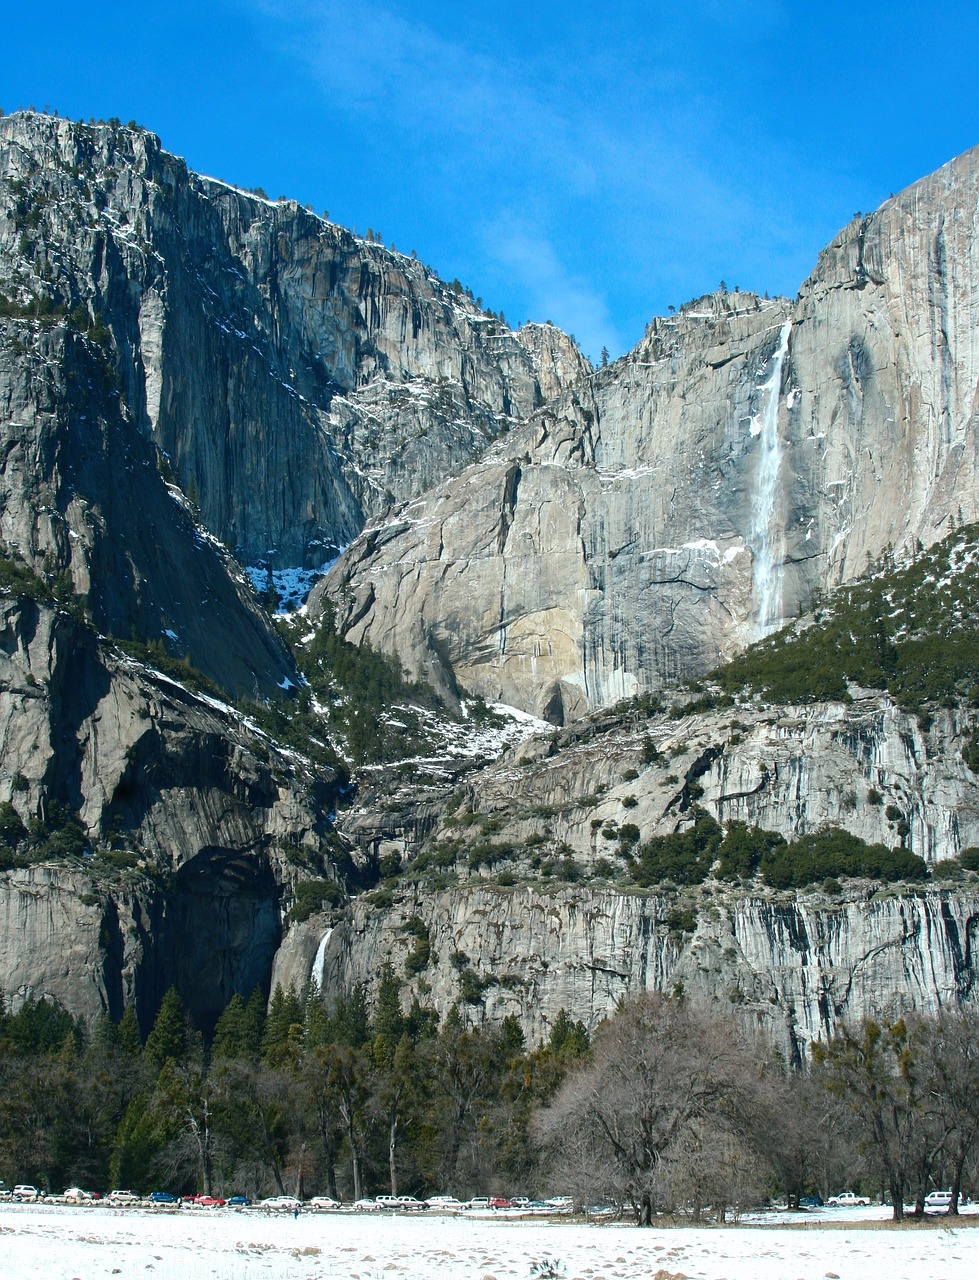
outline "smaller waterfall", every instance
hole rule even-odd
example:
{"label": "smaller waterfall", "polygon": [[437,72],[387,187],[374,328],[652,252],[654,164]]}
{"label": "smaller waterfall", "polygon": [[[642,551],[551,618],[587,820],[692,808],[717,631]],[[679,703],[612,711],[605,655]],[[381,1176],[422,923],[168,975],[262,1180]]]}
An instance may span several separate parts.
{"label": "smaller waterfall", "polygon": [[767,381],[758,388],[765,396],[760,418],[753,423],[751,432],[759,437],[759,454],[752,505],[750,534],[753,557],[753,592],[756,608],[758,638],[764,637],[777,628],[782,618],[782,589],[784,562],[784,529],[782,520],[780,479],[781,451],[778,423],[783,364],[787,353],[792,322],[788,319],[781,327],[779,345],[772,359],[772,369]]}
{"label": "smaller waterfall", "polygon": [[322,992],[325,980],[326,951],[333,929],[328,928],[319,942],[312,966],[310,976],[319,991]]}

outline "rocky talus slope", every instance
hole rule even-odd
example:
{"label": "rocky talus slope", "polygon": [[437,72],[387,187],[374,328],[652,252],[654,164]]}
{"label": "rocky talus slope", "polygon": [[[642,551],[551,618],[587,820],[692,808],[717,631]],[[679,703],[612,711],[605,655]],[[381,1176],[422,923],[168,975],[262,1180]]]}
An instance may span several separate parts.
{"label": "rocky talus slope", "polygon": [[955,519],[973,520],[977,510],[979,152],[973,150],[846,227],[824,252],[796,300],[768,302],[743,294],[714,294],[651,324],[638,348],[539,411],[526,428],[493,447],[477,465],[369,529],[349,550],[328,587],[349,637],[398,654],[411,672],[423,672],[451,694],[455,685],[512,703],[561,724],[630,694],[702,672],[799,612],[813,595],[856,576],[889,547],[898,555],[943,536]]}

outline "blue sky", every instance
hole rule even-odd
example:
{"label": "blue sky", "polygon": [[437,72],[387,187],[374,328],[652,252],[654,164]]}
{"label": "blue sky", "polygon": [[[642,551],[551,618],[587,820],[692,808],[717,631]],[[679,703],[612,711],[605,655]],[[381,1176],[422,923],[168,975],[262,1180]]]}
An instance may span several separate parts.
{"label": "blue sky", "polygon": [[15,5],[5,15],[0,107],[49,106],[71,117],[134,117],[198,171],[300,200],[364,234],[369,225],[404,252],[413,249],[447,279],[458,278],[511,323],[549,319],[574,334],[595,360],[605,345],[615,356],[637,343],[649,318],[719,285],[794,295],[822,247],[847,220],[979,142],[979,6],[972,3],[691,0],[668,4],[610,0],[606,5],[498,0],[490,5],[379,0],[214,0],[71,4],[51,0],[43,5]]}

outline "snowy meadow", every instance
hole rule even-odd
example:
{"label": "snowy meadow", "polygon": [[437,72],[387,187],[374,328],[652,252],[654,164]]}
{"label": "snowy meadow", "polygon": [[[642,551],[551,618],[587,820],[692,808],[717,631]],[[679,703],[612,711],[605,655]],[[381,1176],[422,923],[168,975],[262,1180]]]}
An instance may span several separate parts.
{"label": "snowy meadow", "polygon": [[0,1273],[8,1280],[97,1280],[118,1275],[123,1280],[327,1280],[527,1280],[554,1276],[569,1280],[848,1280],[971,1280],[979,1271],[979,1218],[966,1218],[954,1227],[936,1219],[895,1229],[885,1222],[886,1209],[828,1211],[806,1217],[773,1214],[731,1227],[636,1228],[631,1226],[496,1218],[335,1214],[272,1215],[259,1211],[182,1210],[174,1212],[12,1205],[0,1207]]}

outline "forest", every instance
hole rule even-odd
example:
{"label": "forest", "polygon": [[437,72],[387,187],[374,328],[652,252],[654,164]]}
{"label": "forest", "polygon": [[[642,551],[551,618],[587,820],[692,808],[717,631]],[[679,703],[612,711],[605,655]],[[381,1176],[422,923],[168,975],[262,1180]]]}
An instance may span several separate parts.
{"label": "forest", "polygon": [[232,998],[206,1045],[171,989],[144,1043],[131,1008],[117,1025],[106,1018],[89,1028],[50,1000],[30,1000],[0,1018],[0,1172],[7,1183],[30,1182],[53,1194],[70,1184],[102,1191],[114,1187],[223,1195],[326,1194],[348,1202],[367,1194],[573,1194],[578,1205],[612,1205],[642,1225],[666,1215],[727,1218],[763,1203],[857,1189],[892,1203],[895,1218],[922,1211],[928,1190],[951,1187],[954,1206],[976,1178],[979,1129],[979,1015],[962,1012],[863,1020],[813,1044],[805,1061],[791,1064],[752,1022],[750,1011],[652,993],[624,1004],[590,1034],[562,1010],[544,1042],[529,1048],[515,1019],[473,1027],[456,1007],[443,1020],[416,1001],[403,1010],[399,981],[386,966],[371,1001],[363,985],[329,1011],[316,989]]}

